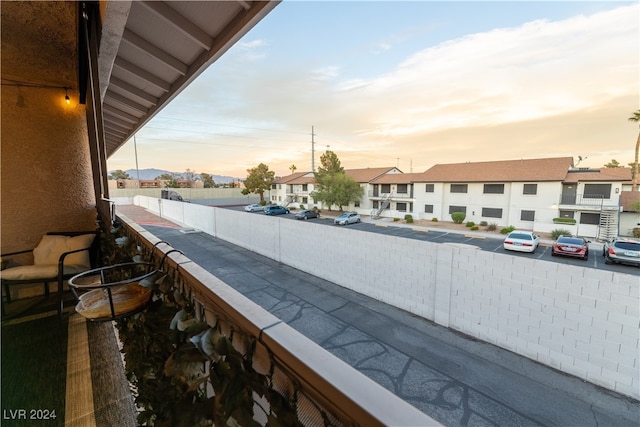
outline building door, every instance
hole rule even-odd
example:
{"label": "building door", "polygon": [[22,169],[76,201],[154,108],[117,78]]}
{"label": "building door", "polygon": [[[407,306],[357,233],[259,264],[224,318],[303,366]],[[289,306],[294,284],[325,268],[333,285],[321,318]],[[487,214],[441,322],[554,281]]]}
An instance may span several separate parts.
{"label": "building door", "polygon": [[561,204],[576,204],[577,188],[577,184],[563,184],[562,189]]}

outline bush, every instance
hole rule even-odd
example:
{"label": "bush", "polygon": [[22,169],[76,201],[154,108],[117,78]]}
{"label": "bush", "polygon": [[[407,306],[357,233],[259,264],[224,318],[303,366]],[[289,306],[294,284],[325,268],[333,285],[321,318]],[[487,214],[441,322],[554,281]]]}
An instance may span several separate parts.
{"label": "bush", "polygon": [[464,225],[467,227],[474,227],[476,225],[473,221],[469,221]]}
{"label": "bush", "polygon": [[572,218],[553,218],[553,223],[558,224],[570,224],[572,225],[576,224],[576,219]]}
{"label": "bush", "polygon": [[487,230],[489,231],[493,231],[497,230],[497,225],[496,223],[492,223],[487,225]]}
{"label": "bush", "polygon": [[508,226],[510,227],[502,228],[500,231],[501,234],[508,234],[516,229],[515,228],[514,226]]}
{"label": "bush", "polygon": [[400,221],[400,218],[393,218],[393,222],[397,222]]}
{"label": "bush", "polygon": [[636,238],[640,238],[640,227],[635,227],[637,228],[633,228],[633,236]]}
{"label": "bush", "polygon": [[481,226],[486,226],[488,225],[487,221],[482,221],[478,224]]}
{"label": "bush", "polygon": [[454,223],[458,224],[462,224],[462,223],[466,217],[466,214],[463,212],[453,212],[451,215],[451,217]]}
{"label": "bush", "polygon": [[476,225],[474,225],[469,228],[474,231],[479,229],[480,228]]}
{"label": "bush", "polygon": [[300,204],[299,207],[299,209],[304,210],[305,208],[306,207],[302,204]]}
{"label": "bush", "polygon": [[572,235],[571,231],[564,229],[555,229],[551,231],[551,237],[555,240],[562,236],[568,236],[568,237],[572,236]]}
{"label": "bush", "polygon": [[408,214],[407,214],[404,216],[404,220],[408,223],[412,223],[414,222],[413,219],[412,215]]}
{"label": "bush", "polygon": [[433,217],[431,221],[434,222],[438,222],[438,219],[435,217]]}

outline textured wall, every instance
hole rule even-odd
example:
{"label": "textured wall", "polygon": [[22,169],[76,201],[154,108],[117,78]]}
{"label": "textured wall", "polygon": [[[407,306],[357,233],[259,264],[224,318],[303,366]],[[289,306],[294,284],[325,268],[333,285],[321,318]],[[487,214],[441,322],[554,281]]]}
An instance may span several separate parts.
{"label": "textured wall", "polygon": [[[211,207],[208,212],[201,206],[162,200],[163,216],[203,231],[281,262],[478,338],[609,389],[636,398],[640,398],[640,347],[638,331],[640,326],[640,300],[637,274],[624,274],[514,256],[359,231],[348,227],[328,227],[310,222],[294,221]],[[158,209],[157,200],[137,196],[134,204]]]}
{"label": "textured wall", "polygon": [[[78,106],[76,42],[76,2],[3,2],[1,28],[2,66],[1,121],[1,251],[5,252],[33,248],[45,232],[60,230],[83,230],[95,228],[95,205],[84,106]],[[74,87],[69,92],[71,105],[64,103],[64,87]],[[45,12],[50,19],[38,19]]]}

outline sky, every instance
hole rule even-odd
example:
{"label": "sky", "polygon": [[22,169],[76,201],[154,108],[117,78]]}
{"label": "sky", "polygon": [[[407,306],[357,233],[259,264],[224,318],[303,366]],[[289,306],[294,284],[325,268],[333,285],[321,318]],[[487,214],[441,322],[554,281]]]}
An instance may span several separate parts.
{"label": "sky", "polygon": [[[600,167],[614,158],[624,165],[633,162],[639,124],[627,120],[640,106],[640,4],[636,1],[410,1],[318,1],[284,0],[142,129],[136,135],[138,167],[164,169],[176,172],[190,171],[245,178],[248,170],[263,162],[278,176],[289,175],[294,164],[297,172],[312,171],[312,146],[317,169],[322,152],[334,151],[346,169],[395,166],[404,172],[423,172],[435,164],[571,156],[579,166]],[[134,145],[132,138],[108,159],[108,170],[136,168]]]}

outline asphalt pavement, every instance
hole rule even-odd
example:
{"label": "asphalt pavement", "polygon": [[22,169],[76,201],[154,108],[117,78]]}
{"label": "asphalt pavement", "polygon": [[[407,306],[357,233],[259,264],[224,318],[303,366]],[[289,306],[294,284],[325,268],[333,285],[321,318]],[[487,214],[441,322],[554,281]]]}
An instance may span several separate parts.
{"label": "asphalt pavement", "polygon": [[446,426],[640,426],[640,402],[604,389],[493,345],[472,339],[404,311],[341,287],[332,283],[203,233],[181,233],[180,227],[135,206],[118,206],[118,210],[176,248],[202,267],[324,348]]}

